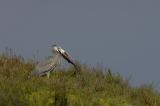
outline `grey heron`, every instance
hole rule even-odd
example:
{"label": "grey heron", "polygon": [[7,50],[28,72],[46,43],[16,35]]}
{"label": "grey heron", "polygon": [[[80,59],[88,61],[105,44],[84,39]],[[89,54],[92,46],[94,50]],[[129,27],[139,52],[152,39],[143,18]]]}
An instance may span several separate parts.
{"label": "grey heron", "polygon": [[32,71],[30,76],[28,77],[31,78],[33,76],[46,76],[46,74],[49,79],[50,73],[50,72],[54,70],[57,65],[60,64],[62,58],[64,58],[67,62],[72,64],[78,72],[79,71],[80,71],[78,67],[72,59],[70,55],[63,49],[59,46],[55,45],[52,46],[52,51],[54,55],[53,57],[47,60],[36,65],[34,71]]}

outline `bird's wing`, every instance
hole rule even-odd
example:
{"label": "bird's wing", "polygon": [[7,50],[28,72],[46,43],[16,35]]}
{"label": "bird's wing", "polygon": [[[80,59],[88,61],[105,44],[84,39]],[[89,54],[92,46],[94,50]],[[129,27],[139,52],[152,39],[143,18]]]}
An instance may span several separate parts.
{"label": "bird's wing", "polygon": [[74,63],[72,59],[71,61],[71,56],[69,56],[69,54],[64,50],[63,50],[60,46],[58,50],[61,56],[70,63],[73,64]]}
{"label": "bird's wing", "polygon": [[71,57],[67,52],[60,48],[59,51],[59,52],[64,59],[68,61],[67,62],[72,64],[75,68],[76,70],[80,70],[79,69],[78,67],[72,59]]}
{"label": "bird's wing", "polygon": [[64,59],[68,61],[68,63],[74,64],[73,60],[71,58],[68,54],[69,53],[63,52],[65,53],[61,54]]}
{"label": "bird's wing", "polygon": [[55,54],[55,56],[38,64],[36,66],[34,71],[33,72],[36,76],[36,74],[39,75],[43,73],[45,73],[54,69],[57,65],[58,63],[59,65],[60,59],[60,55],[59,54]]}

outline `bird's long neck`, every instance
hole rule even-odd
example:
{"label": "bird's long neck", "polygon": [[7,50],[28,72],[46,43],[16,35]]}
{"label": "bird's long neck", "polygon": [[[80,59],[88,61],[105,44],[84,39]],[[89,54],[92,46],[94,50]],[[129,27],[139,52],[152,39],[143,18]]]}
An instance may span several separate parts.
{"label": "bird's long neck", "polygon": [[52,60],[52,64],[54,65],[55,64],[59,64],[61,59],[61,58],[60,54],[56,53],[55,53]]}

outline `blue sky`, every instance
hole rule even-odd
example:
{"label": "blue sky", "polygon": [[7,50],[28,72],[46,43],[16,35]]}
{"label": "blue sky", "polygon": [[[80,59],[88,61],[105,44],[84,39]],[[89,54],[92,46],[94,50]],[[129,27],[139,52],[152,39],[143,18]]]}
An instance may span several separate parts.
{"label": "blue sky", "polygon": [[160,71],[160,45],[160,11],[160,1],[156,0],[78,0],[13,0],[0,0],[0,51],[3,52],[6,47],[12,48],[19,54],[20,54],[26,58],[32,58],[35,54],[40,60],[47,56],[51,55],[50,46],[53,44],[57,43],[67,50],[74,57],[84,63],[91,65],[96,65],[97,63],[101,63],[105,66],[111,68],[112,71],[121,73],[125,77],[133,76],[131,81],[133,85],[138,85],[144,83],[148,84],[154,82],[155,86],[160,86],[160,77],[159,79]]}

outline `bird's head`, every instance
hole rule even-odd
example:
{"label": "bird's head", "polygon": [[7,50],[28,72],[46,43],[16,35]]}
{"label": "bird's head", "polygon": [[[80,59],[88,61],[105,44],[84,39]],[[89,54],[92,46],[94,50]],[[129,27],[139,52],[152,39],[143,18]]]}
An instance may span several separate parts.
{"label": "bird's head", "polygon": [[57,53],[59,53],[58,46],[56,45],[52,45],[52,52]]}
{"label": "bird's head", "polygon": [[64,54],[65,53],[65,49],[64,51],[60,46],[54,45],[52,45],[52,51],[57,53]]}

